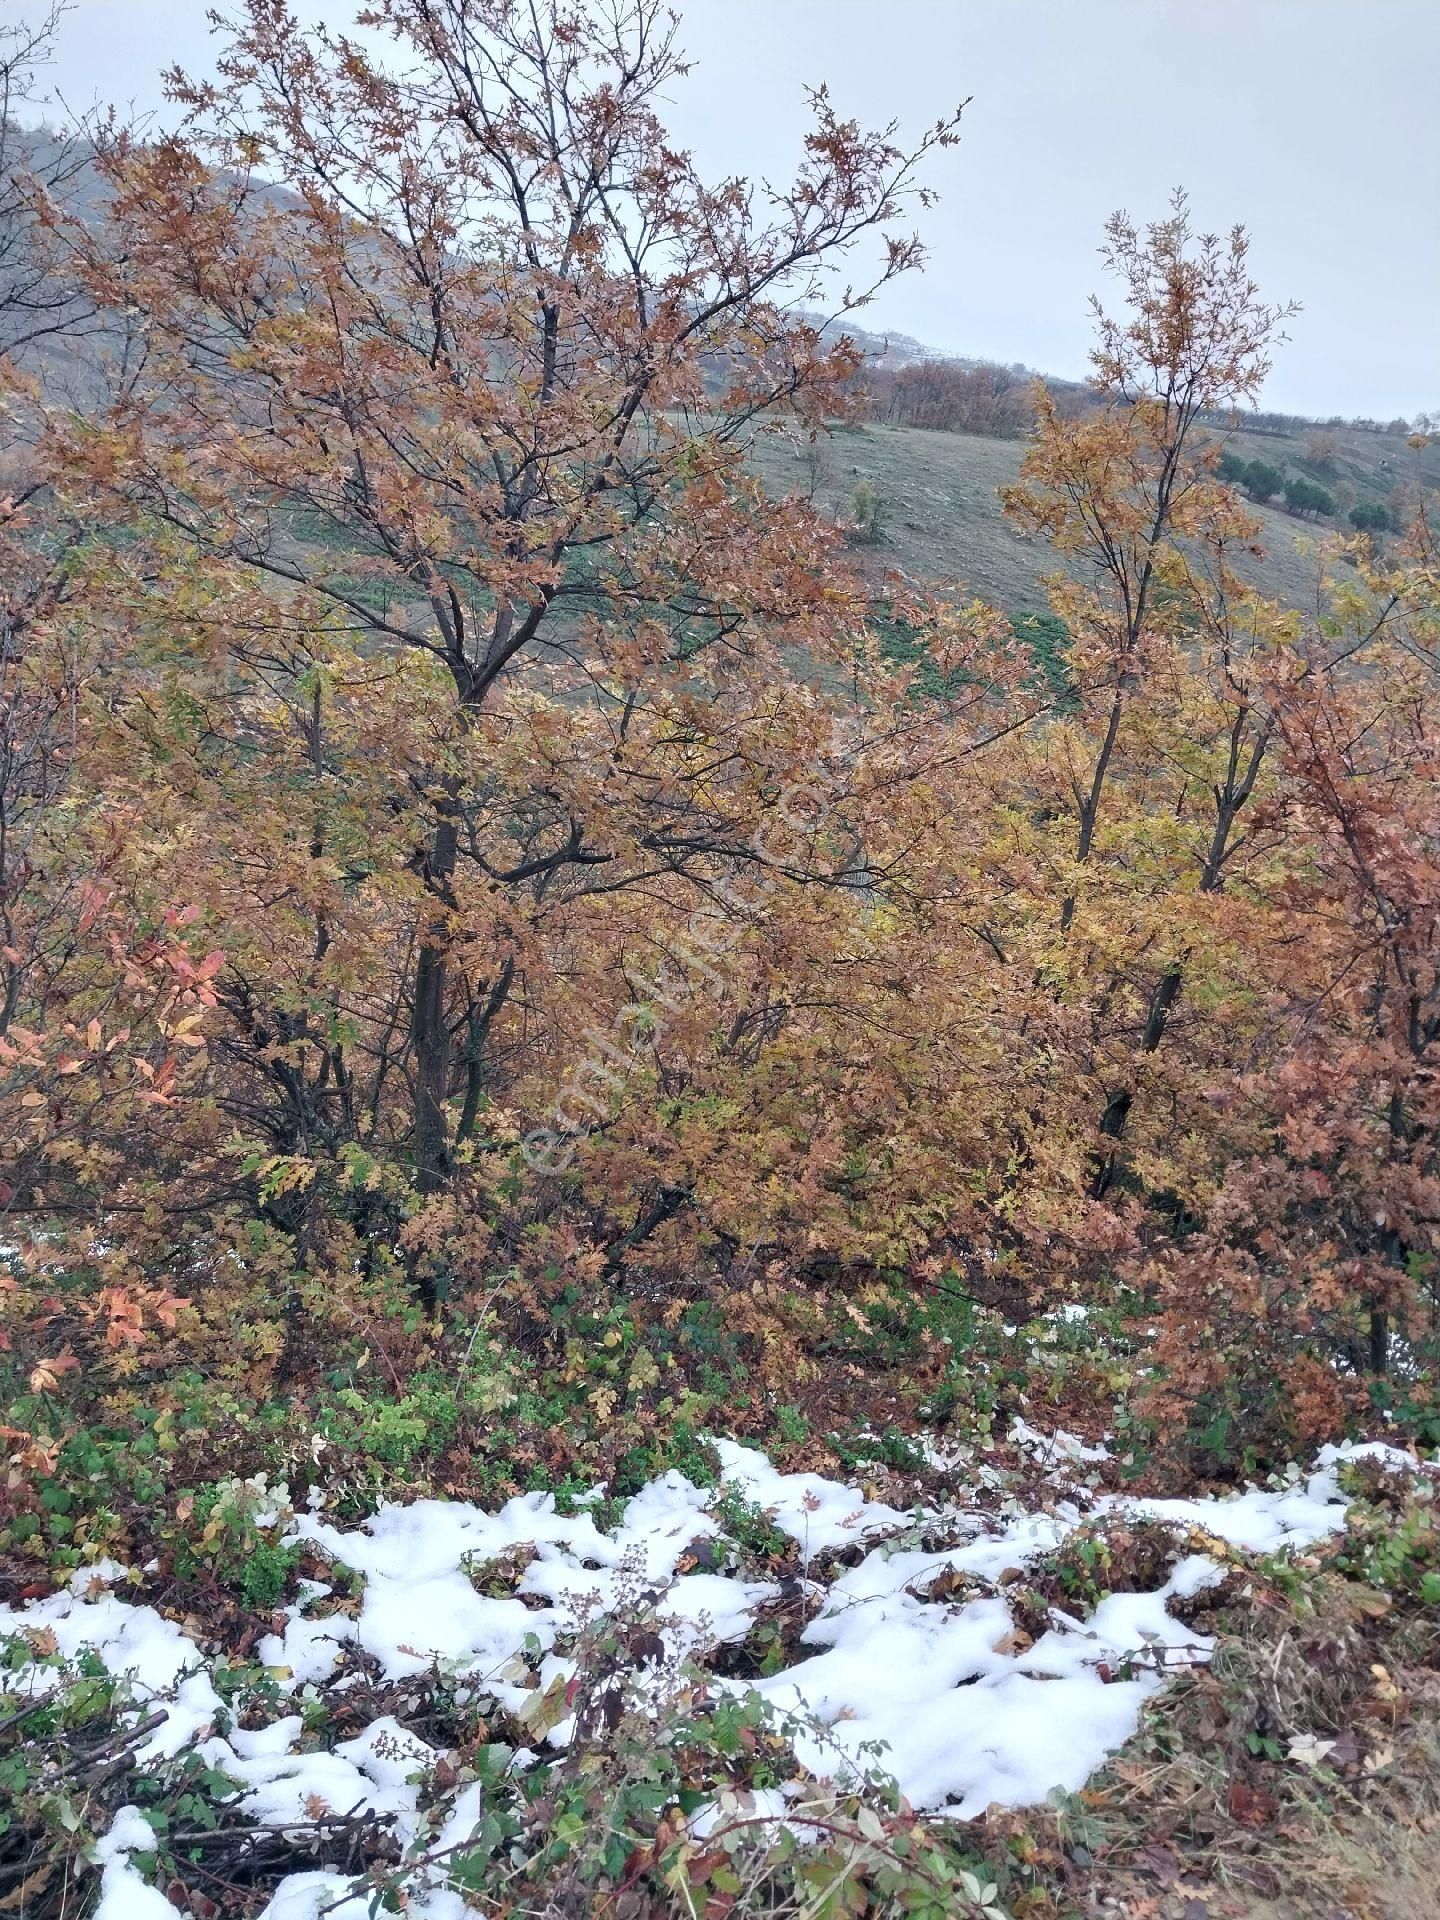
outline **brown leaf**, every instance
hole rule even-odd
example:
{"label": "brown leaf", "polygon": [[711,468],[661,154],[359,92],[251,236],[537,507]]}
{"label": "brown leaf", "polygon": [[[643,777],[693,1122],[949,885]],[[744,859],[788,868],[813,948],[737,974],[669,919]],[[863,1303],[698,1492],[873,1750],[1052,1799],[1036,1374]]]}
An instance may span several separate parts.
{"label": "brown leaf", "polygon": [[1152,1844],[1141,1848],[1135,1856],[1135,1865],[1141,1870],[1152,1874],[1165,1886],[1171,1886],[1179,1876],[1180,1868],[1179,1860],[1173,1851],[1166,1847]]}
{"label": "brown leaf", "polygon": [[48,1884],[55,1870],[55,1861],[42,1861],[36,1870],[0,1899],[0,1912],[23,1911],[33,1895],[38,1893]]}
{"label": "brown leaf", "polygon": [[630,1656],[637,1666],[660,1663],[664,1658],[664,1643],[660,1636],[652,1630],[641,1630],[631,1635],[627,1645]]}
{"label": "brown leaf", "polygon": [[1242,1825],[1257,1829],[1269,1824],[1278,1810],[1278,1802],[1275,1796],[1263,1788],[1254,1787],[1241,1780],[1233,1780],[1228,1791],[1227,1808],[1232,1818]]}

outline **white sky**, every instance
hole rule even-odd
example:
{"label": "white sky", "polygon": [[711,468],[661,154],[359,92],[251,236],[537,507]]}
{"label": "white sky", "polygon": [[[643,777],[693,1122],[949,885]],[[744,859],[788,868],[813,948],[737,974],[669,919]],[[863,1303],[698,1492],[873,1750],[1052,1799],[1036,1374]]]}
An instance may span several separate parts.
{"label": "white sky", "polygon": [[[1303,302],[1264,396],[1268,405],[1302,412],[1393,415],[1440,408],[1440,120],[1440,0],[678,0],[683,40],[697,67],[675,90],[672,130],[710,172],[786,177],[805,123],[803,88],[825,79],[839,108],[873,125],[896,117],[914,133],[969,95],[962,145],[929,169],[942,203],[920,220],[931,258],[925,275],[898,283],[860,322],[910,332],[936,348],[1023,362],[1063,376],[1085,372],[1088,293],[1103,289],[1096,253],[1104,218],[1121,205],[1139,220],[1160,215],[1172,185],[1185,185],[1203,225],[1250,227],[1255,273],[1268,297]],[[211,60],[205,0],[75,0],[46,83],[76,107],[98,98],[153,111],[161,105],[158,71],[173,61],[202,72]],[[351,0],[297,0],[302,14],[348,25]],[[39,0],[0,0],[0,17],[33,11]]]}

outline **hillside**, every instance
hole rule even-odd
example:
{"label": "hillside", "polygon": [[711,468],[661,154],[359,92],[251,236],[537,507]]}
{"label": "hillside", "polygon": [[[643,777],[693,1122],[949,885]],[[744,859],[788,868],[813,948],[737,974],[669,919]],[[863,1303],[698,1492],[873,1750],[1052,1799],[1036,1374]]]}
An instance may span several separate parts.
{"label": "hillside", "polygon": [[[1008,611],[1031,611],[1045,606],[1043,579],[1056,563],[1046,546],[1009,525],[996,491],[1018,477],[1025,439],[909,426],[878,419],[837,430],[812,451],[783,436],[757,439],[754,461],[772,498],[806,492],[836,521],[849,526],[856,518],[856,490],[867,490],[875,503],[877,537],[856,543],[865,573],[877,582],[894,570],[922,582],[953,583]],[[1289,606],[1313,607],[1317,580],[1317,547],[1327,533],[1350,530],[1344,516],[1355,503],[1378,503],[1440,487],[1440,436],[1417,451],[1400,434],[1296,422],[1292,431],[1277,430],[1278,415],[1256,415],[1256,425],[1222,436],[1237,456],[1311,479],[1333,494],[1338,512],[1333,520],[1301,520],[1276,504],[1257,507],[1265,554],[1248,572],[1263,593]],[[42,324],[14,356],[56,402],[91,403],[106,383],[97,375],[98,357],[114,353],[118,337],[103,316],[84,317],[84,302],[75,301],[71,325],[61,330]],[[908,333],[871,331],[808,314],[802,318],[852,339],[863,354],[876,415],[890,410],[886,384],[906,370],[1000,373],[1022,418],[1028,411],[1028,382],[1039,376],[1018,365],[1002,369],[965,357],[941,357]],[[107,197],[85,140],[13,125],[10,165],[53,181],[57,196],[88,222],[103,221]],[[0,199],[0,295],[18,285],[55,287],[20,195]],[[1051,388],[1075,409],[1088,405],[1085,390],[1073,381],[1051,379]],[[262,187],[258,198],[267,205],[288,203],[283,189]],[[1309,455],[1318,436],[1330,443],[1331,457],[1317,464]]]}
{"label": "hillside", "polygon": [[[772,496],[799,488],[839,521],[854,521],[856,490],[868,486],[881,502],[880,538],[856,546],[863,564],[876,579],[896,569],[920,581],[954,581],[1007,611],[1044,607],[1043,577],[1056,563],[1050,549],[1013,528],[1006,519],[996,490],[1018,477],[1025,442],[872,423],[838,431],[812,451],[775,437],[757,443],[755,462]],[[1397,480],[1430,490],[1440,485],[1440,441],[1415,451],[1397,436],[1341,428],[1325,430],[1335,442],[1334,473],[1318,474],[1304,458],[1306,435],[1242,430],[1225,439],[1238,456],[1316,477],[1344,504],[1383,500]],[[1254,508],[1262,523],[1265,557],[1251,566],[1252,582],[1269,596],[1293,606],[1313,606],[1318,572],[1317,547],[1344,522],[1300,520],[1277,505]]]}

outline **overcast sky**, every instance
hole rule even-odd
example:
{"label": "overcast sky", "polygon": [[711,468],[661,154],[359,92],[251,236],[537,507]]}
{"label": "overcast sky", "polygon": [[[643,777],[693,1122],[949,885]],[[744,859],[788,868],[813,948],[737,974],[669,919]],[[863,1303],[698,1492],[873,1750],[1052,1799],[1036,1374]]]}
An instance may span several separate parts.
{"label": "overcast sky", "polygon": [[[1085,372],[1088,294],[1102,287],[1096,251],[1104,218],[1119,206],[1141,220],[1162,214],[1170,187],[1184,184],[1204,225],[1250,227],[1255,273],[1268,297],[1302,301],[1264,398],[1272,406],[1311,413],[1395,415],[1440,408],[1440,0],[678,0],[694,72],[675,88],[671,129],[708,169],[780,178],[790,172],[805,119],[804,87],[824,79],[843,112],[916,132],[968,95],[962,145],[929,168],[942,201],[920,220],[931,264],[895,287],[860,320],[913,334],[935,348],[1026,363],[1063,376]],[[211,61],[205,0],[76,0],[46,84],[77,107],[97,98],[154,110],[161,105],[156,73],[172,60],[199,72]],[[347,25],[352,0],[299,0],[302,13]],[[27,0],[0,0],[0,16],[27,12]]]}

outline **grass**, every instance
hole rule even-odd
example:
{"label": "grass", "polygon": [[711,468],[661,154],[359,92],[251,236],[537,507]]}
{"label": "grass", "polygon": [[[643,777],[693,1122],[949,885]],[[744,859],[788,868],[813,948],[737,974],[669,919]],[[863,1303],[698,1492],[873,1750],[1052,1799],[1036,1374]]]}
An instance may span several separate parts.
{"label": "grass", "polygon": [[[1057,569],[1057,557],[1045,543],[1024,536],[1006,521],[996,490],[1018,478],[1024,442],[881,425],[839,431],[812,451],[776,436],[760,440],[752,458],[770,493],[809,492],[820,507],[847,527],[862,518],[880,534],[853,542],[856,560],[877,585],[894,569],[919,581],[953,583],[1014,614],[1045,609],[1044,575]],[[1382,500],[1396,479],[1440,487],[1440,440],[1415,453],[1400,438],[1336,429],[1335,471],[1317,472],[1304,461],[1304,437],[1238,431],[1228,443],[1245,460],[1259,459],[1320,480],[1346,509],[1357,500]],[[1287,605],[1313,605],[1319,570],[1316,547],[1332,523],[1301,522],[1276,506],[1255,508],[1262,523],[1263,559],[1245,561],[1248,576],[1261,591]]]}
{"label": "grass", "polygon": [[1343,1572],[1329,1551],[1303,1569],[1233,1581],[1220,1607],[1198,1623],[1220,1637],[1213,1662],[1156,1700],[1138,1737],[1056,1815],[1057,1841],[1080,1867],[1080,1911],[1205,1917],[1210,1920],[1415,1920],[1434,1909],[1425,1884],[1440,1862],[1436,1833],[1440,1771],[1440,1641],[1432,1615]]}

